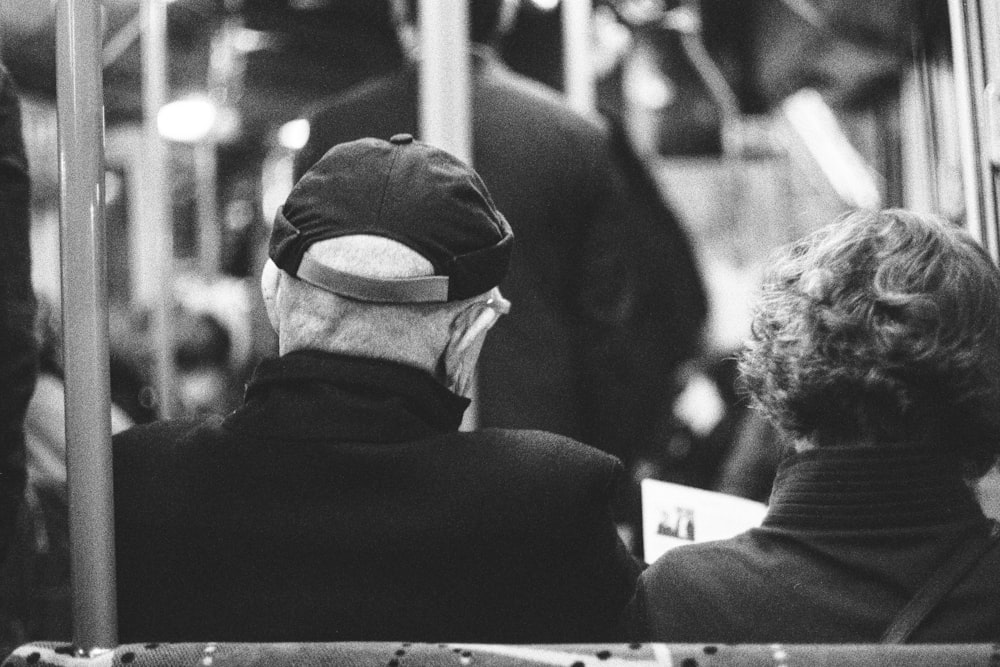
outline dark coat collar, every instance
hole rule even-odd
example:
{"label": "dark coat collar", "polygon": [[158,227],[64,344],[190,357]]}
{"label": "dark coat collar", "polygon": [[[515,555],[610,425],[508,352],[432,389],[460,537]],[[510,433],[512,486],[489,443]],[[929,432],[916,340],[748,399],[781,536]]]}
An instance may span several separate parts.
{"label": "dark coat collar", "polygon": [[313,351],[296,351],[274,359],[265,360],[257,368],[247,388],[244,405],[226,418],[226,428],[258,437],[271,437],[288,441],[316,441],[399,442],[457,430],[469,401],[449,391],[425,371],[399,363]]}
{"label": "dark coat collar", "polygon": [[983,516],[981,510],[956,461],[935,450],[902,445],[893,446],[816,448],[789,456],[779,467],[764,526],[810,530],[848,530],[915,527],[944,524]]}

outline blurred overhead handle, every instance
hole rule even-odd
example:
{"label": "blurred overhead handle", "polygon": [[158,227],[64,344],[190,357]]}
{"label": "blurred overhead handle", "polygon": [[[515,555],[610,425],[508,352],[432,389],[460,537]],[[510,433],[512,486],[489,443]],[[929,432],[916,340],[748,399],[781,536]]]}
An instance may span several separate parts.
{"label": "blurred overhead handle", "polygon": [[173,308],[173,234],[168,184],[169,180],[167,149],[158,127],[158,118],[167,96],[167,20],[165,0],[142,0],[143,24],[142,48],[143,62],[143,147],[144,155],[142,181],[144,193],[143,214],[136,224],[142,227],[142,233],[137,236],[134,249],[138,265],[136,275],[145,279],[136,281],[137,298],[141,304],[152,309],[152,342],[156,372],[155,381],[158,413],[161,418],[169,418],[175,414],[176,381],[173,354],[173,336],[171,320]]}

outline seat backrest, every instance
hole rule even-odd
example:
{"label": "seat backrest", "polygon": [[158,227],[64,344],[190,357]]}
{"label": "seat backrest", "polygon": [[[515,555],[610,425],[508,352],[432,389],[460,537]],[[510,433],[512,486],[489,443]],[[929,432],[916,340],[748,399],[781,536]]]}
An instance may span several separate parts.
{"label": "seat backrest", "polygon": [[273,667],[308,665],[348,665],[352,667],[402,667],[420,665],[427,667],[525,667],[529,666],[602,667],[629,665],[646,665],[686,667],[736,665],[806,665],[821,664],[827,667],[848,667],[878,664],[896,664],[920,667],[994,665],[1000,663],[1000,645],[800,645],[622,644],[508,645],[455,643],[361,642],[256,644],[250,643],[155,643],[122,645],[114,649],[93,651],[91,656],[78,656],[71,645],[50,642],[39,642],[18,647],[3,663],[2,667],[133,667],[146,666],[225,667],[232,666]]}

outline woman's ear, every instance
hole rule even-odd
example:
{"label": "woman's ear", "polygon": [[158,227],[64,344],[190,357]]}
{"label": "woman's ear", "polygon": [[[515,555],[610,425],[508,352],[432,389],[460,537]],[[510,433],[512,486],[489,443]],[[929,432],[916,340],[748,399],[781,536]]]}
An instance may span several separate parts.
{"label": "woman's ear", "polygon": [[280,334],[279,327],[279,319],[277,315],[277,297],[280,279],[280,269],[276,266],[272,260],[268,259],[263,267],[261,275],[261,291],[267,315],[272,327],[276,333]]}

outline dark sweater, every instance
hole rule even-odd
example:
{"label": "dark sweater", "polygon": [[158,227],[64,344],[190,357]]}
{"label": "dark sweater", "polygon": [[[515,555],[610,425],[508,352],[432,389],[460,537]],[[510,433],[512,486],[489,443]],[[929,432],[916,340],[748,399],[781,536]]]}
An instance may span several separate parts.
{"label": "dark sweater", "polygon": [[[798,643],[877,642],[885,629],[936,568],[959,545],[991,527],[954,463],[931,452],[899,447],[816,449],[789,457],[780,467],[767,516],[761,527],[730,540],[681,547],[665,554],[643,574],[627,614],[634,638],[669,642]],[[993,548],[913,635],[913,642],[985,642],[1000,640],[1000,548]]]}
{"label": "dark sweater", "polygon": [[120,632],[122,641],[182,640],[269,641],[395,640],[509,642],[590,641],[608,637],[639,572],[618,538],[607,507],[621,466],[614,458],[566,438],[545,433],[493,430],[461,434],[457,429],[467,401],[446,390],[423,371],[397,364],[311,352],[296,352],[262,363],[249,386],[245,405],[227,417],[139,426],[114,437]]}

